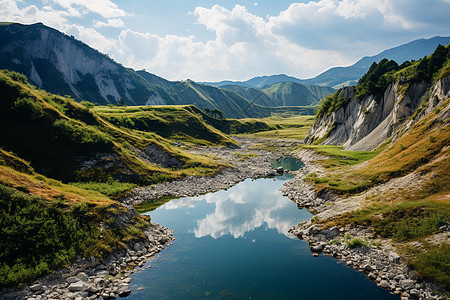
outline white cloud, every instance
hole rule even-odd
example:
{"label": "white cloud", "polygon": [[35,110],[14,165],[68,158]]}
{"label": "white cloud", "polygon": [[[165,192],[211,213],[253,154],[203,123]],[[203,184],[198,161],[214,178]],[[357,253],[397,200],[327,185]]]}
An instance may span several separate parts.
{"label": "white cloud", "polygon": [[17,5],[17,1],[11,0],[2,0],[0,3],[0,15],[2,16],[2,20],[7,21],[18,22],[28,24],[39,22],[43,22],[50,26],[58,27],[68,21],[67,20],[68,13],[64,11],[58,11],[48,6],[43,7],[43,9],[40,9],[34,5],[31,5],[20,8]]}
{"label": "white cloud", "polygon": [[93,28],[89,28],[79,25],[69,25],[65,24],[61,26],[61,30],[67,34],[75,36],[78,39],[82,41],[92,47],[104,53],[109,53],[112,48],[116,43],[114,40],[107,39],[107,38],[98,32]]}
{"label": "white cloud", "polygon": [[64,8],[73,16],[79,17],[90,12],[96,13],[100,15],[105,18],[123,17],[127,15],[125,11],[121,9],[114,3],[108,0],[52,0]]}
{"label": "white cloud", "polygon": [[103,22],[99,21],[95,22],[94,27],[98,28],[103,27],[108,27],[121,28],[125,26],[124,22],[119,18],[114,18],[112,19],[108,19],[108,21],[107,22]]}

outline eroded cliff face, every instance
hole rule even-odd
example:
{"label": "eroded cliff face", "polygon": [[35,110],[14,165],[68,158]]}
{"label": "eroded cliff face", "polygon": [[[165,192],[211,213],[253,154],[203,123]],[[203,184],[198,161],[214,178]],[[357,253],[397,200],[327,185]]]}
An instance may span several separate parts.
{"label": "eroded cliff face", "polygon": [[396,82],[389,85],[381,98],[370,95],[358,102],[353,96],[355,92],[355,87],[346,87],[341,91],[352,99],[345,105],[328,115],[319,116],[305,139],[306,144],[321,140],[324,145],[342,145],[344,149],[352,150],[367,151],[373,150],[390,138],[394,138],[425,115],[433,111],[435,107],[450,97],[450,75],[439,80],[431,86],[424,82],[411,84],[405,92],[401,91],[402,87],[400,83]]}
{"label": "eroded cliff face", "polygon": [[26,25],[13,24],[10,33],[12,41],[0,43],[0,50],[2,65],[12,70],[17,70],[25,74],[34,85],[54,93],[69,94],[78,100],[85,100],[102,104],[110,103],[115,104],[122,99],[128,104],[136,104],[145,105],[148,101],[153,102],[156,94],[139,75],[135,74],[106,56],[71,37],[62,34],[58,31],[38,23],[27,26],[33,28],[24,29]]}

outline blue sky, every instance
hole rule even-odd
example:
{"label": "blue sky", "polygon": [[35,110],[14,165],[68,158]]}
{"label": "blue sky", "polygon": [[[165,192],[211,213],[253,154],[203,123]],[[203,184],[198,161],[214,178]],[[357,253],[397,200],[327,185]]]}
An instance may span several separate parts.
{"label": "blue sky", "polygon": [[257,76],[283,73],[300,78],[310,78],[334,66],[344,66],[352,64],[364,56],[374,55],[384,50],[416,39],[450,35],[450,0],[321,0],[309,1],[263,0],[244,1],[230,0],[167,0],[161,1],[143,0],[0,0],[0,21],[13,21],[27,24],[41,22],[75,37],[115,59],[124,65],[136,69],[143,69],[171,80],[190,79],[198,81],[244,80]]}

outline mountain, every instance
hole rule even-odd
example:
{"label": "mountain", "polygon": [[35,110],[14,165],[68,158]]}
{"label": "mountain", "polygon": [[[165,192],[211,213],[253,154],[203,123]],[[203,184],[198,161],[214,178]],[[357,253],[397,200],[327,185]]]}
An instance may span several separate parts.
{"label": "mountain", "polygon": [[302,80],[294,77],[283,74],[278,74],[280,75],[261,76],[250,79],[246,81],[231,81],[209,82],[204,82],[204,83],[212,86],[219,87],[226,85],[236,85],[244,87],[260,88],[277,83],[286,82],[291,82],[302,83]]}
{"label": "mountain", "polygon": [[347,67],[335,67],[328,70],[311,79],[301,80],[302,84],[329,86],[336,88],[343,87],[341,86],[355,85],[360,77],[364,75],[372,64],[374,62],[379,62],[384,58],[395,61],[399,64],[409,60],[417,60],[431,54],[439,44],[445,46],[450,43],[450,37],[441,37],[437,36],[429,39],[419,39],[384,51],[374,56],[364,57],[354,64]]}
{"label": "mountain", "polygon": [[103,54],[79,41],[56,30],[39,23],[31,25],[25,25],[13,23],[1,23],[0,28],[0,68],[19,72],[25,74],[33,85],[59,95],[69,95],[78,101],[84,100],[100,104],[116,104],[122,101],[129,105],[194,105],[203,110],[219,111],[222,116],[230,118],[265,117],[269,116],[275,111],[268,107],[263,107],[254,103],[234,92],[193,82],[189,80],[185,81],[172,82],[144,71],[136,71],[125,67]]}
{"label": "mountain", "polygon": [[316,105],[324,97],[334,92],[335,90],[329,87],[313,86],[307,86],[293,82],[280,82],[265,87],[261,89],[236,85],[225,85],[221,86],[222,89],[226,89],[234,91],[254,103],[263,106],[270,107],[293,106],[307,106]]}
{"label": "mountain", "polygon": [[278,75],[256,77],[245,81],[232,81],[210,82],[205,82],[205,84],[218,87],[236,85],[244,87],[263,88],[264,86],[282,82],[293,82],[305,85],[316,85],[332,87],[337,89],[343,86],[355,85],[360,77],[365,74],[373,62],[378,62],[385,58],[395,61],[400,64],[408,60],[417,60],[431,54],[439,44],[445,46],[450,43],[450,37],[441,37],[437,36],[429,39],[419,39],[384,51],[376,55],[368,57],[364,57],[354,64],[347,67],[334,67],[324,72],[313,78],[307,79],[300,79],[282,74]]}

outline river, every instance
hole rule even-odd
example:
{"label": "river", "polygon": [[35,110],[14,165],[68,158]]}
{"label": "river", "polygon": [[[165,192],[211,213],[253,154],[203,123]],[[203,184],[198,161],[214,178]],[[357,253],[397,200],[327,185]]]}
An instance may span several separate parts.
{"label": "river", "polygon": [[[310,218],[311,214],[306,209],[300,209],[279,191],[285,181],[293,177],[288,174],[269,179],[248,179],[229,189],[194,197],[189,197],[172,200],[148,213],[153,221],[173,230],[176,239],[173,244],[148,261],[142,271],[134,273],[130,285],[132,292],[128,299],[363,299],[368,300],[399,299],[378,287],[362,273],[346,266],[342,262],[324,255],[313,257],[307,242],[300,240],[287,232],[292,226]],[[286,168],[294,169],[300,165],[290,159],[277,162]]]}

